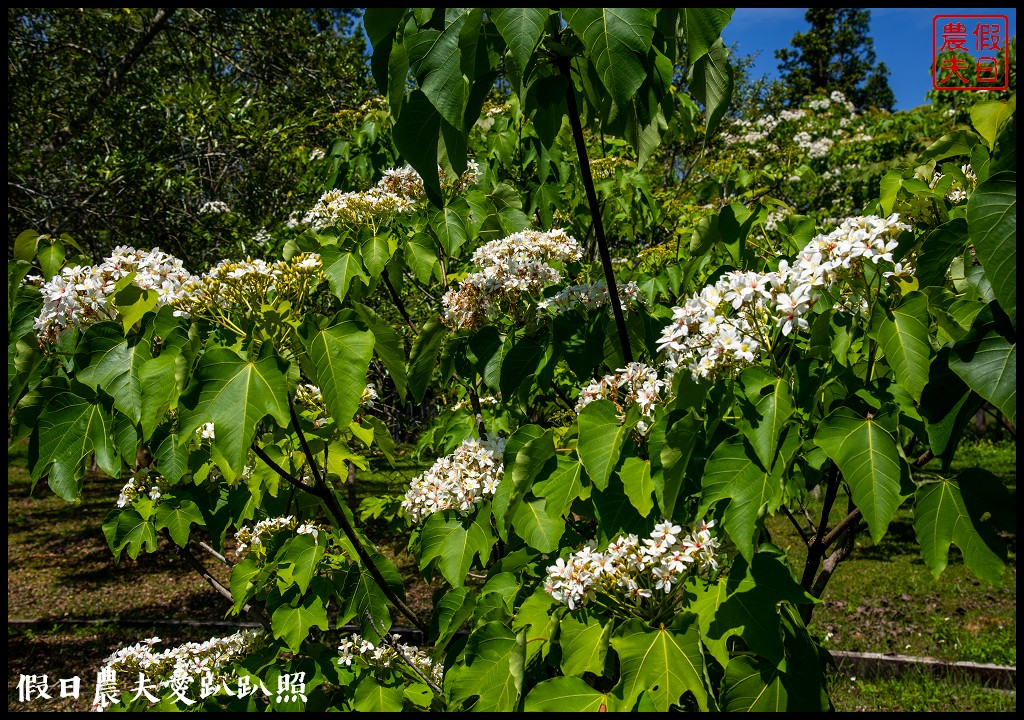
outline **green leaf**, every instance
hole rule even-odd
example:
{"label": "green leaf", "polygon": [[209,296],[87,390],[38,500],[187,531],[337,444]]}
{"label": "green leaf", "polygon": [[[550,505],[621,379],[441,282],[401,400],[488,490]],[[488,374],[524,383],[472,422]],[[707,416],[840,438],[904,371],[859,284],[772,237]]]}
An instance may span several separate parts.
{"label": "green leaf", "polygon": [[535,481],[531,491],[538,497],[545,499],[545,511],[553,518],[560,517],[568,513],[574,501],[579,498],[586,499],[590,494],[589,486],[584,480],[583,466],[578,459],[559,454],[557,458],[557,466],[546,479]]}
{"label": "green leaf", "polygon": [[575,34],[581,39],[586,50],[586,56],[594,66],[613,103],[620,107],[626,106],[647,76],[644,60],[651,45],[654,32],[656,12],[649,9],[635,8],[563,8],[562,15]]}
{"label": "green leaf", "polygon": [[340,302],[344,301],[353,280],[358,280],[369,285],[370,279],[364,272],[359,257],[350,252],[344,252],[333,246],[324,246],[319,250],[323,271],[328,281],[331,291]]}
{"label": "green leaf", "polygon": [[728,60],[728,52],[720,37],[707,53],[691,66],[688,81],[691,93],[705,107],[706,121],[706,132],[710,134],[717,126],[727,109],[732,97],[734,85],[734,71]]}
{"label": "green leaf", "polygon": [[511,520],[511,525],[515,530],[518,537],[529,547],[544,553],[548,553],[557,550],[559,541],[565,529],[565,523],[560,517],[554,516],[546,509],[546,503],[542,500],[525,500],[516,507]]}
{"label": "green leaf", "polygon": [[724,640],[731,635],[739,635],[750,649],[781,668],[784,657],[784,648],[781,629],[781,620],[776,605],[783,600],[798,604],[806,604],[817,602],[794,579],[788,567],[778,558],[767,553],[756,553],[751,563],[739,557],[730,572],[726,586],[727,598],[719,605],[713,622],[708,626],[707,633],[712,640]]}
{"label": "green leaf", "polygon": [[1015,172],[999,172],[980,184],[971,195],[967,205],[967,216],[971,240],[998,301],[1015,326],[1016,318],[1016,193]]}
{"label": "green leaf", "polygon": [[782,675],[774,664],[763,659],[744,655],[731,658],[726,667],[723,682],[721,709],[727,712],[782,712],[788,709],[788,695],[782,681]]}
{"label": "green leaf", "polygon": [[442,117],[455,129],[463,132],[471,80],[464,75],[463,67],[462,43],[479,32],[483,9],[460,9],[456,12],[446,13],[444,31],[434,34],[419,62],[414,60],[414,53],[410,50],[411,64],[419,79],[422,92]]}
{"label": "green leaf", "polygon": [[393,129],[394,143],[403,157],[421,176],[428,195],[436,204],[440,204],[440,184],[437,172],[438,160],[438,140],[441,128],[441,116],[421,90],[414,90],[408,97]]}
{"label": "green leaf", "polygon": [[142,289],[131,283],[135,274],[130,274],[117,283],[114,293],[109,301],[117,309],[125,334],[148,312],[155,309],[159,297],[156,290],[148,289]]}
{"label": "green leaf", "polygon": [[422,402],[429,382],[437,365],[437,353],[448,332],[437,316],[432,316],[420,326],[420,332],[414,341],[410,355],[407,374],[410,392],[417,402]]}
{"label": "green leaf", "polygon": [[149,341],[137,340],[130,345],[117,324],[105,322],[87,328],[76,353],[76,366],[81,368],[75,378],[92,388],[101,390],[113,398],[115,407],[137,424],[141,418],[142,394],[140,372],[143,364],[152,358]]}
{"label": "green leaf", "polygon": [[257,589],[255,578],[260,575],[263,569],[254,557],[248,556],[232,567],[229,584],[234,601],[233,609],[236,614],[255,593]]}
{"label": "green leaf", "polygon": [[324,549],[311,534],[298,534],[290,538],[277,556],[278,566],[277,573],[279,586],[286,587],[293,583],[298,587],[300,593],[305,593],[309,587],[320,561],[324,555]]}
{"label": "green leaf", "polygon": [[21,261],[30,262],[35,259],[38,241],[41,234],[35,230],[25,230],[17,236],[14,242],[14,256],[16,260]]}
{"label": "green leaf", "polygon": [[313,627],[317,627],[323,630],[328,629],[328,621],[326,609],[322,600],[315,594],[310,594],[302,599],[295,605],[284,603],[271,614],[271,628],[275,637],[282,639],[286,642],[291,652],[298,653]]}
{"label": "green leaf", "polygon": [[518,704],[523,680],[524,646],[502,622],[492,621],[474,630],[468,640],[464,651],[465,663],[453,667],[445,676],[445,688],[454,709],[460,706],[478,712],[492,711],[498,712],[515,710]]}
{"label": "green leaf", "polygon": [[498,8],[490,12],[490,17],[506,44],[521,73],[525,73],[527,66],[544,31],[547,20],[552,11],[548,8]]}
{"label": "green leaf", "polygon": [[61,243],[55,239],[50,238],[39,243],[36,252],[45,279],[49,280],[59,273],[64,263],[65,257],[64,249]]}
{"label": "green leaf", "polygon": [[636,422],[621,424],[614,404],[607,400],[597,400],[586,405],[579,413],[579,440],[577,446],[578,455],[591,480],[600,491],[607,487],[609,478],[618,462],[623,443],[628,436]]}
{"label": "green leaf", "polygon": [[[492,510],[499,535],[507,541],[509,527],[532,482],[547,466],[551,472],[556,466],[552,429],[545,431],[535,425],[523,425],[516,431],[506,444],[504,454],[504,475],[499,483],[492,501]],[[541,532],[541,537],[535,537],[540,542],[545,542],[544,535],[555,530],[549,519],[543,530],[539,527],[530,529],[531,537]]]}
{"label": "green leaf", "polygon": [[916,490],[914,508],[914,529],[926,563],[936,580],[946,567],[950,546],[955,543],[962,553],[966,564],[975,575],[994,585],[1001,583],[1007,555],[1006,544],[999,536],[990,516],[999,514],[997,508],[1013,508],[1014,501],[1000,478],[987,471],[977,468],[969,468],[952,480],[944,479],[922,485]]}
{"label": "green leaf", "polygon": [[579,677],[558,676],[538,683],[526,697],[524,709],[527,712],[596,712],[607,711],[610,695],[596,690]]}
{"label": "green leaf", "polygon": [[965,218],[956,218],[948,222],[938,226],[927,235],[923,241],[914,274],[921,288],[934,285],[945,285],[952,260],[961,254],[968,241],[968,226]]}
{"label": "green leaf", "polygon": [[467,220],[470,210],[468,203],[462,198],[457,198],[449,204],[433,213],[430,218],[430,227],[436,236],[440,245],[449,256],[457,257],[458,249],[469,240],[469,232],[467,228]]}
{"label": "green leaf", "polygon": [[968,424],[968,419],[974,416],[984,401],[967,387],[965,382],[947,366],[951,351],[948,346],[940,349],[930,368],[929,381],[922,394],[920,413],[926,420],[926,431],[929,444],[935,456],[942,460],[944,471],[948,470],[961,437]]}
{"label": "green leaf", "polygon": [[766,512],[773,512],[781,505],[783,488],[780,479],[774,477],[761,466],[749,444],[740,436],[734,436],[719,444],[711,454],[706,464],[702,481],[703,491],[697,511],[698,516],[706,515],[713,504],[720,501],[728,501],[724,515],[724,528],[732,539],[741,555],[748,560],[753,556],[759,521]]}
{"label": "green leaf", "polygon": [[[664,517],[673,517],[677,500],[683,484],[689,460],[703,429],[701,421],[691,409],[683,418],[674,421],[665,434],[664,443],[658,452],[658,457],[662,470],[654,475],[655,496]],[[651,451],[653,456],[654,448],[652,443]]]}
{"label": "green leaf", "polygon": [[953,346],[953,350],[949,357],[949,368],[965,381],[970,388],[997,407],[1015,424],[1016,410],[1016,343],[1011,345],[1007,340],[991,330],[979,340]]}
{"label": "green leaf", "polygon": [[407,385],[407,374],[404,341],[390,324],[378,316],[372,309],[358,303],[352,304],[373,335],[374,341],[373,349],[380,359],[395,385],[401,399],[405,398]]}
{"label": "green leaf", "polygon": [[284,428],[289,424],[286,365],[281,359],[271,356],[255,362],[244,360],[228,348],[212,348],[200,358],[191,382],[181,397],[179,404],[179,423],[180,443],[191,439],[196,429],[208,422],[214,422],[215,438],[213,442],[214,459],[226,477],[231,480],[240,473],[246,464],[250,446],[254,439],[258,423],[269,414]]}
{"label": "green leaf", "polygon": [[609,641],[618,655],[620,664],[620,679],[613,691],[623,711],[631,709],[642,692],[647,691],[657,710],[665,713],[678,702],[685,691],[691,692],[701,710],[708,711],[708,688],[706,682],[706,671],[696,614],[683,611],[676,616],[669,628],[653,630],[637,619],[630,619],[617,628]]}
{"label": "green leaf", "polygon": [[120,511],[112,511],[102,528],[116,561],[119,561],[121,554],[126,547],[130,558],[136,559],[144,545],[148,553],[156,552],[157,542],[156,530],[152,521],[143,517],[133,508],[127,508]]}
{"label": "green leaf", "polygon": [[[379,642],[383,633],[387,633],[392,624],[389,602],[383,591],[367,568],[361,563],[357,564],[353,563],[343,584],[338,586],[334,594],[340,601],[344,602],[344,607],[339,613],[339,624],[355,618],[360,626],[360,633],[375,643]],[[375,566],[395,595],[404,600],[405,596],[405,587],[402,577],[393,563],[376,551],[370,550],[370,556]],[[316,586],[323,578],[314,578],[312,585]],[[355,556],[354,549],[349,549],[349,554]]]}
{"label": "green leaf", "polygon": [[142,429],[144,439],[151,437],[157,426],[163,419],[170,408],[176,406],[180,392],[178,378],[185,365],[185,358],[180,353],[166,352],[157,357],[144,361],[138,370],[138,384],[141,392],[139,421]]}
{"label": "green leaf", "polygon": [[973,147],[978,144],[978,137],[972,132],[961,130],[956,130],[942,137],[930,145],[918,158],[916,162],[921,163],[932,161],[938,162],[949,157],[964,155],[970,155]]}
{"label": "green leaf", "polygon": [[911,394],[915,401],[919,401],[924,387],[927,383],[932,351],[929,332],[930,320],[927,297],[923,292],[914,291],[905,296],[899,306],[893,309],[890,318],[880,303],[874,304],[869,335],[878,341],[885,357],[893,371],[898,383]]}
{"label": "green leaf", "polygon": [[454,587],[461,587],[466,581],[474,556],[478,556],[482,566],[486,567],[494,541],[489,525],[485,527],[480,517],[462,517],[451,511],[433,513],[424,523],[420,531],[420,553],[419,564],[421,571],[437,558],[437,566],[443,577]]}
{"label": "green leaf", "polygon": [[84,470],[81,462],[95,452],[98,463],[110,474],[116,476],[120,468],[115,461],[116,453],[110,434],[111,419],[99,404],[75,391],[61,391],[47,403],[37,421],[38,455],[30,470],[34,482],[48,473],[48,484],[57,495],[68,502],[76,502],[79,498]]}
{"label": "green leaf", "polygon": [[435,606],[431,622],[431,630],[430,635],[434,639],[434,652],[440,654],[460,629],[465,621],[472,616],[475,605],[475,589],[463,586],[446,591],[438,600]]}
{"label": "green leaf", "polygon": [[404,257],[418,280],[423,283],[428,283],[432,281],[435,271],[440,267],[436,245],[431,236],[425,233],[417,233],[408,239],[405,247],[406,251]]}
{"label": "green leaf", "polygon": [[358,409],[363,392],[366,387],[366,377],[376,338],[352,311],[342,311],[329,327],[311,332],[304,337],[316,384],[323,394],[325,404],[332,418],[343,427],[350,422]]}
{"label": "green leaf", "polygon": [[386,237],[379,235],[372,235],[363,241],[360,247],[360,253],[364,266],[368,272],[371,279],[379,278],[395,251]]}
{"label": "green leaf", "polygon": [[769,469],[773,467],[778,448],[794,409],[792,397],[789,386],[785,379],[776,376],[759,366],[753,366],[743,371],[740,378],[744,393],[751,406],[743,407],[740,430],[750,443],[763,467]]}
{"label": "green leaf", "polygon": [[500,374],[500,392],[505,400],[511,400],[520,386],[536,372],[548,346],[532,335],[526,335],[516,342],[502,360]]}
{"label": "green leaf", "polygon": [[172,498],[169,503],[161,501],[156,510],[155,525],[156,531],[166,527],[172,539],[178,546],[183,547],[187,544],[192,522],[202,527],[205,523],[203,516],[197,505],[192,500]]}
{"label": "green leaf", "polygon": [[982,137],[990,149],[994,148],[999,129],[1002,125],[1015,111],[1015,99],[1012,95],[1009,101],[1003,100],[993,100],[974,103],[970,109],[971,120],[976,130]]}
{"label": "green leaf", "polygon": [[615,625],[587,612],[583,612],[578,615],[573,613],[566,614],[561,620],[559,627],[559,645],[562,650],[560,668],[565,675],[579,676],[586,672],[591,672],[598,676],[603,676],[611,632]]}
{"label": "green leaf", "polygon": [[619,475],[631,503],[642,516],[647,517],[653,508],[654,502],[652,495],[654,491],[654,485],[651,475],[651,461],[635,457],[627,457],[623,462],[619,471]]}
{"label": "green leaf", "polygon": [[722,30],[729,22],[735,10],[734,8],[684,8],[685,17],[687,60],[691,65],[710,51],[715,43],[721,36]]}
{"label": "green leaf", "polygon": [[837,465],[850,487],[854,503],[861,511],[868,525],[873,541],[877,544],[884,535],[898,508],[907,495],[904,489],[908,480],[908,470],[901,457],[894,439],[875,419],[862,417],[850,408],[841,407],[829,415],[819,426],[813,440]]}
{"label": "green leaf", "polygon": [[361,712],[401,712],[404,708],[403,700],[404,696],[403,688],[380,685],[372,676],[363,675],[356,686],[352,706],[354,710]]}

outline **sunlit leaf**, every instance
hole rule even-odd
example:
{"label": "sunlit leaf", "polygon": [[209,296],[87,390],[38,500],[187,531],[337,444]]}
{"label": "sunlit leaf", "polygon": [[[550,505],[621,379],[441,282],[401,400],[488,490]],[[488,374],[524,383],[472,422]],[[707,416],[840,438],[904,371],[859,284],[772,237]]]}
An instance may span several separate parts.
{"label": "sunlit leaf", "polygon": [[854,502],[861,511],[875,543],[881,540],[901,503],[909,493],[905,491],[908,479],[908,471],[891,434],[872,418],[862,417],[850,408],[842,407],[830,414],[819,426],[813,440],[837,465],[844,478],[849,484]]}
{"label": "sunlit leaf", "polygon": [[956,544],[963,555],[965,563],[975,575],[996,586],[1001,582],[1007,555],[1006,544],[996,533],[1000,528],[993,520],[1006,513],[999,508],[1012,508],[1013,500],[1002,481],[990,472],[977,468],[969,468],[953,479],[943,479],[921,485],[916,491],[914,509],[914,529],[921,546],[921,552],[933,575],[937,578],[947,565],[950,544]]}

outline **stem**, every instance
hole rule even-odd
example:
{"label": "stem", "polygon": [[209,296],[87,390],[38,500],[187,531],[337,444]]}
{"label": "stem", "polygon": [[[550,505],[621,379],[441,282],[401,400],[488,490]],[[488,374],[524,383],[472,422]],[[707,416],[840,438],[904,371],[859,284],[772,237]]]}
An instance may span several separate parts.
{"label": "stem", "polygon": [[580,165],[581,175],[591,213],[598,247],[608,288],[609,298],[618,332],[625,365],[633,363],[633,358],[606,239],[598,201],[594,185],[582,129],[579,109],[576,101],[574,84],[571,75],[568,59],[563,58],[558,61],[561,72],[568,82],[566,93],[569,119]]}
{"label": "stem", "polygon": [[380,635],[382,642],[390,646],[414,672],[418,676],[425,682],[438,697],[443,697],[443,691],[412,662],[406,655],[397,642],[394,641],[388,636],[386,631],[382,632],[383,628],[378,627],[371,614],[367,612],[366,616],[374,630]]}
{"label": "stem", "polygon": [[477,431],[481,440],[486,441],[488,439],[484,422],[480,400],[475,387],[469,383],[467,387],[470,398],[470,401],[475,415],[477,426]]}
{"label": "stem", "polygon": [[333,491],[328,485],[321,474],[301,428],[298,417],[289,401],[289,410],[292,422],[313,475],[315,487],[310,491],[323,502],[328,512],[333,518],[336,525],[340,527],[353,546],[360,560],[384,594],[425,636],[429,636],[429,629],[390,587],[364,546]]}
{"label": "stem", "polygon": [[[235,601],[229,589],[219,582],[191,552],[187,546],[177,548],[178,555],[191,565],[193,569],[203,577],[211,587],[224,597],[233,605]],[[246,604],[241,608],[246,614],[251,616],[265,628],[267,632],[272,632],[269,619],[254,606]],[[164,534],[170,541],[170,534],[164,529]]]}
{"label": "stem", "polygon": [[418,330],[409,315],[400,297],[393,286],[387,274],[386,268],[382,273],[381,276],[389,292],[394,303],[403,319],[415,335],[418,334]]}

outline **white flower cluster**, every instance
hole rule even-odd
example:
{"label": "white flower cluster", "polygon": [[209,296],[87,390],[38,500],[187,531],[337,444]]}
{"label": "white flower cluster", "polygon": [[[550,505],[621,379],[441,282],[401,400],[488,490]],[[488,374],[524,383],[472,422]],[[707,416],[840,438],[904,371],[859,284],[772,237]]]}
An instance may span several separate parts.
{"label": "white flower cluster", "polygon": [[790,110],[786,109],[781,111],[778,117],[780,121],[793,121],[803,119],[808,113],[808,111],[803,109],[796,109]]}
{"label": "white flower cluster", "polygon": [[267,639],[266,633],[261,630],[241,630],[229,636],[211,639],[200,643],[191,642],[156,653],[152,646],[162,641],[155,637],[116,651],[105,660],[99,673],[120,672],[136,675],[141,672],[151,679],[161,678],[160,686],[187,687],[207,673],[228,680],[223,671],[229,664],[265,646]]}
{"label": "white flower cluster", "polygon": [[398,215],[412,211],[416,206],[416,199],[384,191],[376,186],[365,192],[345,192],[335,189],[330,190],[323,194],[305,219],[307,224],[317,230],[335,226],[366,226],[376,229],[391,221]]}
{"label": "white flower cluster", "polygon": [[[554,295],[539,302],[537,306],[538,314],[543,315],[544,311],[551,311],[554,315],[577,307],[590,308],[596,308],[608,305],[610,301],[607,282],[600,280],[593,283],[568,286]],[[635,282],[631,281],[624,285],[617,284],[618,295],[623,303],[636,302],[640,300],[640,291]]]}
{"label": "white flower cluster", "polygon": [[504,438],[497,437],[482,441],[475,438],[468,438],[450,455],[440,458],[425,472],[413,479],[402,503],[402,507],[414,523],[436,512],[451,509],[464,513],[471,511],[478,502],[492,497],[504,474],[503,454],[506,443]]}
{"label": "white flower cluster", "polygon": [[[968,199],[969,195],[958,179],[952,182],[946,194],[946,199],[955,204]],[[961,166],[961,170],[965,177],[972,187],[977,184],[977,177],[969,163]],[[930,188],[935,188],[945,176],[942,172],[936,171],[930,184]]]}
{"label": "white flower cluster", "polygon": [[808,157],[812,159],[824,157],[828,154],[834,143],[831,139],[822,137],[815,139],[811,134],[806,131],[802,131],[793,136],[793,142],[801,149],[806,152]]}
{"label": "white flower cluster", "polygon": [[[671,374],[684,367],[696,377],[712,378],[727,370],[753,363],[763,347],[767,345],[776,327],[786,336],[809,326],[806,316],[824,288],[849,286],[863,276],[864,263],[893,262],[892,251],[896,248],[898,235],[909,227],[894,214],[887,218],[872,216],[845,219],[833,232],[813,238],[791,264],[782,259],[777,272],[763,273],[735,271],[724,274],[716,283],[689,297],[682,307],[673,307],[673,322],[664,329],[658,343],[666,358],[666,366]],[[862,300],[855,294],[846,299],[845,309],[862,308]],[[896,266],[895,273],[905,272],[902,267]]]}
{"label": "white flower cluster", "polygon": [[311,290],[323,280],[321,257],[314,253],[305,253],[286,260],[269,263],[261,259],[248,258],[244,261],[223,260],[202,276],[193,276],[182,285],[181,292],[172,301],[177,316],[206,317],[222,324],[227,322],[222,310],[235,306],[258,311],[272,296],[279,301],[288,300],[295,306],[299,305]]}
{"label": "white flower cluster", "polygon": [[425,676],[430,678],[438,685],[443,684],[443,663],[434,663],[428,653],[414,646],[402,643],[399,634],[392,634],[390,642],[385,642],[376,646],[369,640],[362,638],[359,634],[353,633],[338,646],[339,657],[337,664],[350,667],[357,658],[362,659],[367,665],[379,669],[388,669],[394,664],[399,665],[406,663],[400,657],[399,652]]}
{"label": "white flower cluster", "polygon": [[[375,231],[398,216],[413,211],[426,196],[422,178],[409,164],[402,167],[385,170],[381,179],[375,186],[364,192],[345,192],[335,189],[325,192],[316,204],[302,219],[302,223],[318,230],[328,227],[352,225],[369,227]],[[482,173],[474,160],[469,160],[465,171],[452,182],[442,169],[437,169],[441,186],[458,194],[477,181]]]}
{"label": "white flower cluster", "polygon": [[200,442],[204,440],[211,440],[215,439],[215,426],[213,422],[208,422],[196,428],[195,435]]}
{"label": "white flower cluster", "polygon": [[205,215],[222,214],[231,214],[231,209],[224,201],[206,201],[198,210],[199,214]]}
{"label": "white flower cluster", "polygon": [[613,401],[620,414],[624,414],[627,408],[636,405],[642,418],[636,426],[641,435],[645,436],[654,420],[655,407],[660,399],[660,393],[666,384],[659,378],[656,370],[643,363],[633,362],[622,368],[617,369],[615,374],[606,375],[599,380],[590,384],[580,392],[575,409],[577,413],[590,403],[600,399],[607,399]]}
{"label": "white flower cluster", "polygon": [[688,574],[706,575],[715,571],[720,564],[719,541],[710,533],[714,520],[699,523],[693,532],[683,537],[681,527],[670,522],[659,523],[648,538],[641,540],[637,535],[619,536],[601,553],[591,541],[582,549],[548,567],[544,587],[554,600],[565,604],[572,610],[595,601],[613,612],[622,611],[633,614],[647,610],[659,614],[676,610],[671,602],[668,607],[656,595],[663,597],[675,593],[674,602],[682,602],[684,593],[677,592]]}
{"label": "white flower cluster", "polygon": [[483,245],[474,252],[472,260],[482,270],[468,275],[458,287],[448,290],[443,298],[443,322],[454,329],[478,327],[506,310],[505,303],[514,303],[523,295],[535,296],[547,285],[559,282],[561,278],[559,271],[547,263],[553,260],[564,263],[578,261],[582,254],[579,243],[562,230],[555,229],[544,232],[528,230]]}
{"label": "white flower cluster", "polygon": [[247,526],[243,526],[234,534],[237,543],[236,554],[240,555],[251,546],[253,550],[265,552],[266,542],[275,535],[283,531],[293,530],[298,534],[308,534],[317,539],[322,528],[314,523],[300,523],[293,515],[274,518],[267,518],[256,523],[251,529]]}
{"label": "white flower cluster", "polygon": [[362,392],[360,402],[360,406],[366,409],[372,409],[379,398],[377,391],[372,383],[367,383],[367,385]]}
{"label": "white flower cluster", "polygon": [[775,231],[778,227],[778,223],[783,221],[792,214],[786,209],[778,209],[769,212],[764,222],[764,229],[770,231]]}
{"label": "white flower cluster", "polygon": [[161,487],[158,475],[146,473],[141,473],[131,478],[123,486],[116,504],[117,508],[123,508],[141,496],[146,496],[155,501],[161,497],[163,489]]}
{"label": "white flower cluster", "polygon": [[72,327],[83,328],[94,323],[119,318],[118,312],[109,300],[118,282],[134,272],[133,284],[144,290],[154,290],[157,295],[157,306],[168,304],[181,297],[193,276],[184,267],[181,261],[159,250],[143,251],[119,245],[100,265],[66,267],[48,281],[41,283],[43,305],[33,325],[40,343],[45,345],[56,342],[65,331]]}

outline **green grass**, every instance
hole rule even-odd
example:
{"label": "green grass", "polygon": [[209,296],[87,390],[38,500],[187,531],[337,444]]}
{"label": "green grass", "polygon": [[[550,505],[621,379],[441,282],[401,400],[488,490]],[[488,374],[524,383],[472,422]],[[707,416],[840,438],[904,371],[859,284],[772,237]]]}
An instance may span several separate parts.
{"label": "green grass", "polygon": [[[822,602],[813,612],[810,628],[827,648],[847,651],[891,653],[931,657],[943,660],[1016,665],[1016,571],[1015,536],[1006,537],[1007,561],[1000,585],[990,585],[978,579],[964,564],[960,550],[953,545],[946,569],[936,578],[925,564],[913,530],[912,506],[908,500],[898,511],[886,535],[876,545],[865,532],[858,537],[853,553],[839,565],[824,591]],[[1010,442],[976,442],[965,444],[953,465],[953,471],[970,466],[982,466],[1005,480],[1012,493],[1016,483],[1016,445]],[[774,543],[787,551],[795,568],[802,569],[806,554],[801,538],[786,517],[779,515],[765,522]],[[838,502],[829,520],[832,526],[845,515],[846,502]],[[820,515],[821,503],[813,500],[808,505],[812,518]]]}
{"label": "green grass", "polygon": [[963,679],[953,680],[935,677],[922,672],[912,671],[896,677],[861,678],[849,675],[836,674],[832,676],[829,692],[834,705],[838,711],[873,712],[1012,712],[1016,710],[1016,696],[1014,691],[991,688]]}

